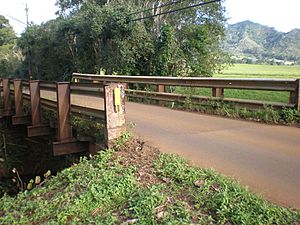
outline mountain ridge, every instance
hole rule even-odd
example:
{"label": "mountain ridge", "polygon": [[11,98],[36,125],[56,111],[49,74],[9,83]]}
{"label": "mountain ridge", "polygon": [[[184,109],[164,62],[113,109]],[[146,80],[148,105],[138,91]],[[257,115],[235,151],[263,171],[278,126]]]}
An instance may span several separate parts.
{"label": "mountain ridge", "polygon": [[234,24],[228,25],[226,32],[226,37],[222,46],[225,52],[228,52],[232,57],[233,61],[245,63],[259,63],[282,64],[300,64],[300,29],[295,28],[288,32],[282,32],[278,31],[274,28],[247,20]]}

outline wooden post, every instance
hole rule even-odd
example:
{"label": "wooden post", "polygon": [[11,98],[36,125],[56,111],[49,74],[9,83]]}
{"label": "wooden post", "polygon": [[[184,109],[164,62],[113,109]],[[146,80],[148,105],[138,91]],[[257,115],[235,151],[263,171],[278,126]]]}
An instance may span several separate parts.
{"label": "wooden post", "polygon": [[4,107],[3,112],[3,116],[11,116],[12,114],[10,94],[10,80],[7,78],[3,78],[3,82],[2,80],[3,86],[3,103]]}
{"label": "wooden post", "polygon": [[125,122],[125,93],[124,88],[122,84],[110,83],[112,84],[106,85],[104,87],[104,99],[106,119],[105,124],[105,143],[107,147],[112,147],[113,143],[114,140],[122,135],[126,129]]}
{"label": "wooden post", "polygon": [[212,95],[213,97],[217,97],[221,98],[224,97],[224,89],[222,88],[212,88]]}
{"label": "wooden post", "polygon": [[[159,83],[156,87],[156,92],[165,92],[165,86],[160,84]],[[157,101],[160,106],[164,106],[164,101]]]}
{"label": "wooden post", "polygon": [[32,126],[28,126],[27,129],[28,133],[28,137],[32,137],[39,136],[49,135],[53,133],[52,129],[48,125],[42,124],[41,108],[40,91],[40,84],[38,80],[30,80],[29,86],[30,92],[31,112],[32,116],[31,123],[32,121]]}
{"label": "wooden post", "polygon": [[296,110],[300,111],[300,79],[298,79],[296,80],[297,84],[297,85],[295,97],[295,106]]}
{"label": "wooden post", "polygon": [[23,100],[22,81],[21,79],[15,79],[14,82],[14,87],[15,105],[15,112],[16,110],[15,116],[12,117],[12,121],[13,125],[26,124],[30,123],[30,117],[26,115],[24,115]]}
{"label": "wooden post", "polygon": [[72,134],[71,119],[70,112],[71,108],[70,91],[70,83],[68,82],[60,82],[56,84],[57,90],[57,102],[58,122],[58,141],[63,141],[72,139]]}

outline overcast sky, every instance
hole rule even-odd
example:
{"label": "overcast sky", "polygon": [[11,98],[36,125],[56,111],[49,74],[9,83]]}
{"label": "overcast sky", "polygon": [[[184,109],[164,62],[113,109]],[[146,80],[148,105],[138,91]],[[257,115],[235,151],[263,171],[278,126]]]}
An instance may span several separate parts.
{"label": "overcast sky", "polygon": [[[287,32],[295,28],[300,28],[300,0],[226,0],[225,4],[227,11],[227,15],[230,24],[246,20],[248,20],[272,27],[280,31]],[[25,11],[26,3],[27,2],[29,10],[29,21],[33,21],[34,23],[39,24],[45,21],[55,18],[55,13],[57,9],[55,5],[55,0],[0,0],[0,15],[3,15],[10,20],[10,24],[14,27],[15,31],[19,34],[24,30],[24,25],[9,17],[10,16],[23,22],[26,23],[26,15]]]}

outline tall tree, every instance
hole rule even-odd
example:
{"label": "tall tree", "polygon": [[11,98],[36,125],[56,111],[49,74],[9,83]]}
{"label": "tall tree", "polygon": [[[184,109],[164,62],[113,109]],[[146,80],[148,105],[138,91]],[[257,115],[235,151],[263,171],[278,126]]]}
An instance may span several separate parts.
{"label": "tall tree", "polygon": [[[171,2],[166,0],[66,0],[57,0],[57,4],[60,8],[58,18],[41,25],[32,27],[23,34],[20,40],[20,45],[25,53],[29,44],[33,45],[32,51],[35,77],[61,80],[69,77],[72,71],[95,73],[103,71],[107,74],[115,73],[133,75],[187,76],[209,76],[219,69],[224,55],[220,47],[220,43],[223,37],[225,24],[224,9],[221,3],[214,3],[199,7],[192,6],[200,2],[196,0]],[[179,10],[175,13],[168,13],[174,9]],[[167,14],[158,16],[159,12]]]}
{"label": "tall tree", "polygon": [[21,52],[20,51],[16,46],[16,40],[17,38],[15,33],[12,27],[9,23],[9,22],[4,16],[0,15],[0,73],[2,77],[10,77],[14,76],[15,72],[17,69],[19,65],[22,58]]}

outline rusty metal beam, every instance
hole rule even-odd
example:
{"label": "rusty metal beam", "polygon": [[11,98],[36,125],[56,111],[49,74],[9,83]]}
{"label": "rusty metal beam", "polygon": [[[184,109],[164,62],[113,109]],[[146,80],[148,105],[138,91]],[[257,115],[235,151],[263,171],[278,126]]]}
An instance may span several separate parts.
{"label": "rusty metal beam", "polygon": [[300,79],[297,79],[297,86],[295,94],[295,106],[296,110],[300,111]]}
{"label": "rusty metal beam", "polygon": [[212,88],[212,96],[215,97],[221,98],[224,97],[224,88]]}
{"label": "rusty metal beam", "polygon": [[31,105],[32,121],[32,126],[39,125],[43,124],[42,123],[41,110],[40,89],[39,82],[38,80],[32,80],[31,79],[29,88],[30,90]]}
{"label": "rusty metal beam", "polygon": [[58,137],[57,137],[59,141],[63,141],[72,139],[72,135],[71,118],[70,114],[71,112],[70,88],[70,83],[68,82],[61,82],[57,83],[57,102],[58,122]]}
{"label": "rusty metal beam", "polygon": [[11,105],[10,90],[10,80],[7,78],[3,78],[2,82],[3,88],[3,116],[12,116],[13,114]]}
{"label": "rusty metal beam", "polygon": [[[191,96],[184,95],[186,94],[168,93],[162,93],[152,92],[133,90],[126,90],[126,93],[128,97],[145,99],[144,98],[146,97],[153,100],[170,102],[174,102],[185,103],[188,96],[190,99],[191,99],[193,103],[198,104],[207,101],[212,101],[210,100],[216,101],[220,100],[219,98],[203,96],[199,96],[195,95]],[[293,108],[295,104],[288,104],[275,102],[257,101],[253,101],[238,99],[228,98],[224,98],[221,100],[227,103],[233,103],[240,107],[246,107],[255,109],[258,108],[262,108],[266,105],[271,105],[276,109],[289,108]]]}
{"label": "rusty metal beam", "polygon": [[53,152],[54,156],[58,156],[68,154],[74,153],[83,152],[89,151],[90,145],[90,143],[88,142],[80,142],[76,140],[67,140],[65,141],[53,142]]}
{"label": "rusty metal beam", "polygon": [[30,94],[31,110],[32,114],[31,118],[32,126],[27,126],[28,137],[34,137],[39,136],[52,135],[53,133],[53,129],[48,125],[46,125],[42,123],[41,109],[40,86],[40,82],[37,80],[31,80],[29,83]]}
{"label": "rusty metal beam", "polygon": [[94,80],[102,82],[115,82],[139,84],[152,84],[157,85],[159,84],[169,86],[202,87],[215,88],[238,89],[261,90],[288,91],[295,91],[296,87],[296,79],[269,79],[247,78],[243,79],[217,78],[186,77],[169,77],[147,76],[121,76],[101,75],[87,74],[73,73],[73,78],[81,80],[88,80],[92,81]]}
{"label": "rusty metal beam", "polygon": [[20,79],[15,79],[14,82],[14,87],[15,105],[15,114],[12,118],[12,123],[13,125],[30,124],[31,118],[30,116],[24,114],[23,101],[22,84],[22,80]]}
{"label": "rusty metal beam", "polygon": [[56,84],[57,90],[57,98],[58,126],[57,141],[53,143],[53,154],[56,156],[74,153],[90,151],[93,151],[93,145],[90,144],[90,142],[81,142],[77,140],[73,139],[72,134],[71,117],[71,113],[70,84],[69,82],[60,82]]}
{"label": "rusty metal beam", "polygon": [[14,88],[15,104],[16,116],[22,116],[24,115],[23,110],[23,103],[22,86],[22,80],[19,80],[15,79],[14,82]]}
{"label": "rusty metal beam", "polygon": [[104,94],[103,85],[98,83],[71,83],[71,88],[70,86],[71,92],[71,94],[75,94],[88,96],[103,97],[104,97]]}
{"label": "rusty metal beam", "polygon": [[[165,92],[165,85],[157,85],[156,88],[156,92],[163,93]],[[160,106],[164,106],[164,101],[159,101],[157,102]]]}
{"label": "rusty metal beam", "polygon": [[31,123],[31,116],[29,115],[25,115],[23,116],[13,116],[12,119],[12,124],[15,125],[26,125]]}
{"label": "rusty metal beam", "polygon": [[27,131],[28,137],[34,137],[43,136],[52,135],[54,134],[54,130],[48,125],[41,124],[39,125],[31,126],[27,126]]}

